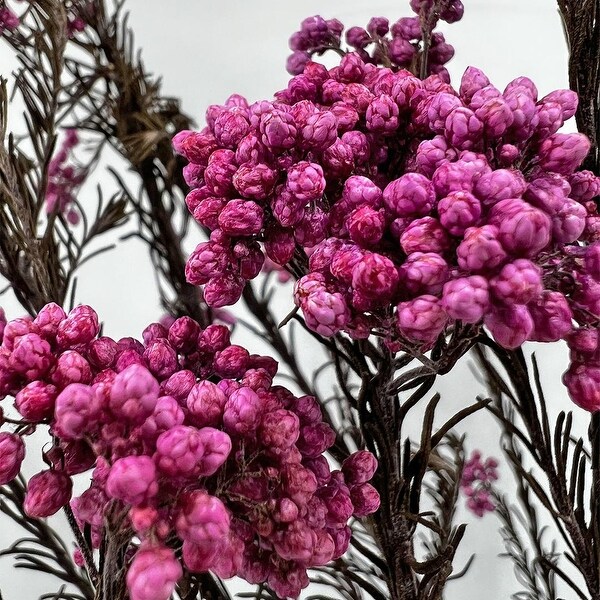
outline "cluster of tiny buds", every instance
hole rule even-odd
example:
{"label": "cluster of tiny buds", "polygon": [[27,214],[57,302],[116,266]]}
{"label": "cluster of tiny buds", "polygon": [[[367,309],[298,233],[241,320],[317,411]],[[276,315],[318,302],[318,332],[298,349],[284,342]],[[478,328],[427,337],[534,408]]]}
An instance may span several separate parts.
{"label": "cluster of tiny buds", "polygon": [[[412,70],[422,58],[421,54],[426,52],[427,74],[436,73],[447,79],[448,73],[444,65],[454,56],[454,48],[446,42],[442,32],[432,32],[440,19],[452,24],[463,17],[464,8],[460,0],[414,0],[409,4],[417,16],[401,18],[390,26],[389,20],[384,17],[373,17],[365,28],[356,26],[347,29],[345,33],[346,43],[365,63]],[[326,20],[317,14],[302,21],[300,29],[290,37],[289,45],[292,52],[287,61],[287,71],[293,75],[302,74],[308,63],[329,49],[342,54],[341,43],[344,27],[337,19]],[[423,46],[427,39],[427,47]]]}
{"label": "cluster of tiny buds", "polygon": [[[379,508],[379,495],[370,482],[378,462],[367,450],[353,453],[335,470],[325,456],[337,435],[325,421],[315,397],[298,396],[273,381],[278,367],[274,359],[249,353],[245,348],[231,343],[229,328],[214,324],[204,328],[187,316],[172,320],[168,328],[156,322],[144,329],[142,342],[132,338],[117,340],[99,334],[98,316],[89,306],[77,306],[68,315],[56,304],[48,304],[33,319],[26,317],[8,321],[0,310],[0,399],[10,395],[22,420],[8,419],[2,424],[14,430],[0,432],[0,486],[17,476],[26,452],[25,437],[37,428],[47,427],[52,435],[52,447],[44,450],[45,469],[28,480],[24,508],[28,516],[44,518],[70,503],[80,528],[89,528],[93,548],[100,548],[110,516],[128,511],[132,557],[127,577],[131,600],[169,600],[184,569],[194,572],[211,571],[223,578],[239,576],[252,583],[266,583],[280,598],[297,597],[308,582],[307,569],[323,565],[345,553],[351,536],[348,520],[369,515]],[[72,499],[73,475],[91,472],[91,485],[78,497]]]}
{"label": "cluster of tiny buds", "polygon": [[464,466],[460,485],[462,493],[466,496],[467,500],[466,507],[474,514],[478,517],[483,517],[486,512],[493,512],[496,507],[491,493],[493,484],[498,478],[497,468],[498,464],[497,460],[493,458],[488,458],[483,462],[480,451],[474,451],[469,459]]}
{"label": "cluster of tiny buds", "polygon": [[[310,61],[273,100],[249,103],[238,94],[206,110],[207,127],[200,132],[182,131],[174,137],[174,149],[190,161],[183,174],[192,189],[185,200],[195,219],[211,232],[209,240],[198,245],[189,258],[185,273],[190,284],[203,285],[207,304],[218,307],[236,302],[246,282],[259,274],[266,258],[296,273],[305,273],[295,283],[294,299],[310,329],[325,337],[344,332],[356,339],[378,334],[391,349],[426,352],[461,323],[468,336],[484,326],[499,345],[512,350],[527,341],[550,342],[567,339],[575,327],[597,329],[600,316],[600,261],[594,259],[599,247],[600,221],[594,199],[600,193],[600,181],[592,172],[578,170],[591,145],[583,134],[558,132],[564,122],[574,115],[579,99],[571,90],[556,90],[539,99],[536,85],[526,77],[516,78],[500,92],[479,69],[468,67],[457,90],[436,73],[422,80],[407,72],[365,62],[358,53],[348,53],[331,69]],[[586,366],[584,385],[567,377],[569,394],[580,406],[600,408],[599,372]]]}
{"label": "cluster of tiny buds", "polygon": [[79,188],[87,177],[87,169],[80,166],[73,160],[73,151],[79,143],[79,137],[75,129],[66,129],[62,144],[50,162],[48,170],[48,181],[46,191],[46,210],[49,215],[57,213],[64,215],[71,224],[78,224],[80,217],[74,203],[76,194]]}

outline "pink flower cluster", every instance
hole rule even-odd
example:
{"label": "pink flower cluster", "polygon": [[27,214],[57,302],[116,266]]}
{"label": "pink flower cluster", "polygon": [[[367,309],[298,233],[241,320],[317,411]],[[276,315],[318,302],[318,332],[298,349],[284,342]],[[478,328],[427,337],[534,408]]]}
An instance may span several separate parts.
{"label": "pink flower cluster", "polygon": [[[272,382],[278,368],[275,359],[252,354],[230,341],[227,327],[213,324],[203,329],[188,316],[173,320],[168,329],[156,322],[143,331],[143,340],[100,338],[97,314],[88,306],[77,306],[68,315],[57,305],[49,304],[34,318],[15,319],[4,324],[0,352],[0,397],[14,396],[16,408],[29,428],[48,425],[55,441],[44,457],[51,467],[29,479],[24,508],[30,516],[47,517],[66,505],[72,496],[72,476],[93,469],[90,487],[70,504],[81,527],[90,526],[93,546],[100,547],[105,522],[116,509],[128,510],[131,526],[141,543],[129,566],[128,584],[132,600],[168,600],[181,574],[178,548],[185,568],[196,573],[210,570],[224,578],[237,575],[252,583],[267,583],[279,597],[296,597],[308,583],[307,568],[322,565],[346,552],[350,537],[349,518],[369,515],[379,507],[379,495],[369,482],[378,464],[373,455],[363,450],[350,456],[339,470],[332,470],[324,454],[335,442],[335,433],[323,420],[319,405],[313,397],[296,395]],[[9,432],[0,434],[0,485],[16,477],[26,451],[22,437]]]}
{"label": "pink flower cluster", "polygon": [[46,192],[46,210],[48,214],[56,213],[63,214],[71,224],[78,224],[80,217],[74,206],[75,194],[87,176],[87,169],[81,167],[72,161],[72,152],[79,142],[79,138],[75,129],[67,129],[63,142],[58,152],[53,157],[48,168],[48,182]]}
{"label": "pink flower cluster", "polygon": [[461,482],[461,491],[467,498],[467,508],[478,517],[483,517],[486,512],[493,512],[496,508],[490,493],[491,485],[498,479],[498,475],[497,471],[498,463],[494,458],[489,458],[482,462],[481,452],[474,451],[469,459],[464,466]]}
{"label": "pink flower cluster", "polygon": [[[414,66],[424,49],[424,35],[428,37],[427,56],[427,74],[438,73],[447,79],[448,73],[444,65],[454,56],[454,48],[445,41],[444,35],[440,32],[431,33],[440,19],[449,23],[458,22],[463,17],[464,8],[461,0],[443,0],[436,2],[429,0],[414,0],[410,6],[418,16],[401,18],[390,26],[389,20],[384,17],[372,17],[366,28],[352,27],[346,30],[345,38],[348,45],[367,64],[390,66],[409,69]],[[306,66],[314,57],[332,49],[339,52],[344,25],[336,19],[326,20],[318,15],[305,19],[301,24],[301,28],[290,37],[289,45],[293,52],[289,57],[287,63],[287,71],[293,75],[302,74]]]}
{"label": "pink flower cluster", "polygon": [[[503,348],[517,348],[526,341],[549,342],[567,338],[576,323],[585,330],[597,328],[600,314],[600,268],[595,241],[600,239],[600,220],[594,200],[600,190],[599,180],[590,171],[577,171],[591,147],[586,136],[558,131],[577,109],[577,95],[569,90],[556,90],[541,98],[532,80],[520,76],[500,92],[479,69],[467,68],[457,91],[437,73],[421,80],[407,71],[377,66],[350,52],[332,70],[311,61],[273,100],[249,103],[239,95],[207,110],[207,127],[199,132],[184,131],[174,136],[174,149],[189,160],[185,175],[192,188],[185,201],[197,221],[212,232],[209,240],[198,245],[188,260],[186,274],[191,284],[205,284],[206,302],[217,307],[237,301],[246,281],[260,273],[265,257],[304,275],[297,281],[294,296],[309,328],[327,337],[342,331],[357,339],[377,332],[393,348],[430,349],[440,335],[449,335],[457,322],[485,327]],[[600,369],[587,365],[566,382],[574,401],[593,410],[600,408]]]}

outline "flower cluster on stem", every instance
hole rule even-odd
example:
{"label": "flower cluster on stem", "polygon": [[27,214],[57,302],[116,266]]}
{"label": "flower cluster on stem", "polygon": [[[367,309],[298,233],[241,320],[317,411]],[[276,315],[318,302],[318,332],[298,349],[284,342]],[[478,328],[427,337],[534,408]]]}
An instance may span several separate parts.
{"label": "flower cluster on stem", "polygon": [[[132,600],[168,600],[183,571],[178,551],[188,572],[212,571],[223,578],[239,576],[252,583],[267,583],[279,597],[296,597],[308,583],[307,568],[323,565],[345,553],[350,539],[349,519],[371,515],[379,506],[379,495],[369,482],[377,467],[376,458],[365,450],[351,455],[339,469],[332,469],[324,454],[335,443],[336,433],[324,422],[318,402],[311,396],[299,396],[273,382],[278,366],[273,358],[250,354],[245,348],[231,343],[229,328],[219,324],[203,328],[188,316],[174,320],[168,328],[154,322],[143,331],[143,341],[99,336],[98,315],[88,306],[77,306],[67,315],[58,305],[49,303],[36,317],[15,319],[3,324],[0,349],[0,398],[11,394],[23,421],[10,423],[17,431],[0,433],[0,485],[16,477],[25,455],[24,436],[39,427],[49,426],[54,445],[43,452],[49,468],[28,479],[24,510],[32,517],[48,517],[69,503],[81,528],[90,527],[93,549],[101,546],[105,525],[117,508],[128,510],[129,524],[141,544],[131,543],[134,552],[127,579]],[[72,500],[72,476],[91,471],[91,486]]]}

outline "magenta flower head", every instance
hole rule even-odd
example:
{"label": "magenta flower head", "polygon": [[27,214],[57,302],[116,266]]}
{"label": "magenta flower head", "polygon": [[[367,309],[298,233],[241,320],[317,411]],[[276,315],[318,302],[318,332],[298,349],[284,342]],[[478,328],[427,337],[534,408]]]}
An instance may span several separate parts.
{"label": "magenta flower head", "polygon": [[567,300],[563,294],[557,291],[544,290],[536,299],[527,306],[533,319],[534,327],[529,339],[533,341],[548,342],[554,342],[564,338],[573,328],[572,320],[573,316]]}
{"label": "magenta flower head", "polygon": [[481,70],[474,67],[468,67],[462,76],[459,90],[459,94],[464,101],[468,103],[476,92],[491,84],[488,78]]}
{"label": "magenta flower head", "polygon": [[445,125],[445,135],[451,145],[460,150],[468,150],[474,148],[483,136],[484,126],[483,122],[478,118],[472,110],[464,107],[458,107],[451,111],[446,120]]}
{"label": "magenta flower head", "polygon": [[231,393],[224,407],[223,422],[225,429],[232,434],[243,437],[253,437],[256,433],[259,425],[263,407],[263,402],[257,393],[250,388],[246,387],[241,387]]}
{"label": "magenta flower head", "polygon": [[361,518],[372,514],[377,511],[380,505],[380,496],[377,490],[369,483],[363,483],[363,484],[355,486],[350,490],[351,500],[354,507],[353,515],[358,518]]}
{"label": "magenta flower head", "polygon": [[431,294],[436,294],[441,291],[443,284],[447,281],[449,272],[448,265],[444,259],[438,254],[434,253],[429,253],[415,252],[409,256],[399,269],[399,274],[400,288],[407,291],[410,295]]}
{"label": "magenta flower head", "polygon": [[219,308],[235,304],[240,298],[244,288],[245,280],[237,274],[229,273],[211,278],[204,288],[204,298],[207,304],[213,308]]}
{"label": "magenta flower head", "polygon": [[443,133],[445,128],[445,123],[448,116],[454,109],[464,105],[462,102],[456,95],[445,92],[440,93],[435,95],[427,108],[427,116],[431,130],[437,133]]}
{"label": "magenta flower head", "polygon": [[72,309],[66,318],[59,323],[56,338],[58,345],[64,348],[76,345],[89,343],[98,335],[99,329],[99,325],[97,313],[90,307],[85,305],[81,305]]}
{"label": "magenta flower head", "polygon": [[73,350],[69,350],[64,352],[59,356],[52,374],[52,382],[60,389],[71,383],[82,383],[86,384],[91,382],[92,378],[92,371],[88,362],[80,353]]}
{"label": "magenta flower head", "polygon": [[159,398],[156,404],[152,415],[148,417],[141,427],[141,433],[146,441],[154,441],[161,433],[170,429],[178,425],[182,425],[184,421],[184,413],[176,399],[170,396],[164,396]]}
{"label": "magenta flower head", "polygon": [[337,120],[332,111],[319,111],[309,116],[306,121],[301,131],[301,144],[304,148],[323,152],[333,144],[337,138]]}
{"label": "magenta flower head", "polygon": [[383,197],[384,203],[389,212],[396,217],[421,217],[427,215],[432,208],[435,201],[435,192],[432,183],[424,176],[417,173],[407,173],[388,184],[383,193]]}
{"label": "magenta flower head", "polygon": [[41,381],[34,381],[19,391],[15,397],[15,406],[21,415],[27,420],[37,422],[51,418],[54,412],[54,408],[57,391],[53,385],[45,383]]}
{"label": "magenta flower head", "polygon": [[398,272],[393,262],[388,258],[376,253],[366,253],[355,266],[352,273],[352,287],[364,297],[369,299],[375,301],[377,305],[383,305],[392,298],[396,290],[398,282]]}
{"label": "magenta flower head", "polygon": [[192,371],[185,369],[175,372],[168,380],[162,382],[161,388],[163,393],[166,395],[174,397],[180,404],[185,405],[186,398],[196,382],[196,377]]}
{"label": "magenta flower head", "polygon": [[103,400],[101,394],[93,387],[78,383],[68,385],[58,396],[55,403],[54,420],[52,428],[55,434],[65,440],[75,440],[83,438],[87,432],[97,427],[97,420],[101,413]]}
{"label": "magenta flower head", "polygon": [[398,119],[399,111],[398,106],[389,95],[383,94],[371,100],[366,112],[366,126],[368,130],[374,133],[385,134],[391,134],[398,128]]}
{"label": "magenta flower head", "polygon": [[490,271],[496,268],[504,262],[508,257],[506,252],[499,239],[499,231],[497,227],[490,225],[485,225],[481,227],[467,229],[463,239],[456,249],[457,259],[459,267],[465,270],[477,273]]}
{"label": "magenta flower head", "polygon": [[158,486],[156,468],[153,460],[148,456],[143,455],[139,456],[128,456],[117,460],[111,467],[106,484],[106,493],[111,497],[123,501],[132,506],[139,506],[155,497],[158,492]]}
{"label": "magenta flower head", "polygon": [[153,411],[160,393],[159,384],[149,371],[141,365],[134,364],[128,367],[117,375],[112,385],[109,404],[110,408],[115,415],[121,417],[134,424],[141,424]]}
{"label": "magenta flower head", "polygon": [[525,192],[526,186],[525,179],[519,171],[507,169],[499,169],[483,174],[477,181],[474,188],[474,193],[486,207],[492,206],[502,200],[513,198],[519,198]]}
{"label": "magenta flower head", "polygon": [[541,166],[546,170],[565,175],[573,173],[581,164],[589,152],[591,145],[589,140],[584,134],[576,133],[566,134],[556,133],[548,138],[542,143],[539,153]]}
{"label": "magenta flower head", "polygon": [[188,130],[182,130],[175,135],[172,139],[173,148],[176,153],[183,156],[192,163],[206,166],[211,153],[218,148],[214,135],[206,130],[203,132],[195,132]]}
{"label": "magenta flower head", "polygon": [[13,433],[2,432],[0,435],[0,485],[4,485],[14,480],[20,472],[21,465],[25,456],[25,445],[21,437]]}
{"label": "magenta flower head", "polygon": [[39,334],[43,337],[49,339],[55,338],[60,324],[67,316],[63,309],[58,305],[54,303],[49,303],[40,310],[33,321]]}
{"label": "magenta flower head", "polygon": [[321,166],[315,163],[311,163],[306,161],[302,161],[292,166],[288,171],[287,184],[288,190],[299,200],[306,202],[314,201],[320,198],[324,191],[326,183]]}
{"label": "magenta flower head", "polygon": [[204,454],[204,447],[200,433],[196,428],[182,425],[178,425],[160,434],[156,442],[156,452],[154,456],[154,461],[159,470],[166,475],[173,478],[182,477],[188,478],[197,477],[200,472],[200,462]]}
{"label": "magenta flower head", "polygon": [[400,237],[400,244],[404,252],[409,255],[415,252],[419,252],[443,254],[450,247],[450,240],[447,232],[437,218],[427,216],[422,218],[413,220],[404,230]]}
{"label": "magenta flower head", "polygon": [[371,480],[377,468],[378,464],[377,460],[371,452],[365,451],[359,451],[354,453],[344,460],[342,467],[342,471],[346,483],[350,486],[360,485]]}
{"label": "magenta flower head", "polygon": [[490,305],[488,280],[478,275],[454,279],[450,280],[445,284],[443,289],[442,306],[448,315],[453,318],[468,323],[476,323],[480,321],[488,310]]}
{"label": "magenta flower head", "polygon": [[514,304],[502,307],[494,307],[489,313],[485,315],[484,323],[496,341],[503,347],[509,349],[513,349],[519,347],[528,339],[534,327],[534,323],[531,314],[526,306]]}
{"label": "magenta flower head", "polygon": [[197,544],[211,543],[216,544],[225,540],[229,532],[230,518],[228,511],[220,500],[202,490],[183,494],[179,504],[178,513],[175,522],[175,527],[178,535],[182,540]]}
{"label": "magenta flower head", "polygon": [[169,600],[172,596],[176,584],[183,574],[182,567],[174,555],[173,550],[165,546],[153,545],[148,544],[141,547],[136,553],[127,572],[127,586],[131,600]]}
{"label": "magenta flower head", "polygon": [[569,182],[571,186],[571,190],[570,197],[578,201],[583,203],[593,199],[595,197],[600,193],[600,179],[593,172],[586,170],[578,171],[569,177]]}
{"label": "magenta flower head", "polygon": [[349,312],[347,304],[343,296],[337,292],[331,293],[323,289],[311,293],[301,302],[301,306],[307,326],[312,330],[324,336],[329,337],[342,330],[347,325],[349,318]]}
{"label": "magenta flower head", "polygon": [[292,148],[296,144],[297,130],[292,115],[281,110],[273,109],[270,111],[263,113],[260,119],[260,132],[262,137],[262,141],[266,147],[275,151],[279,151]]}
{"label": "magenta flower head", "polygon": [[495,277],[490,280],[490,287],[494,300],[503,304],[520,304],[525,305],[541,294],[543,288],[542,279],[542,271],[537,265],[526,259],[518,259],[513,262],[506,264]]}
{"label": "magenta flower head", "polygon": [[437,297],[429,295],[422,295],[412,300],[400,303],[397,308],[398,330],[411,341],[424,342],[429,343],[435,341],[443,330],[448,320],[448,316]]}
{"label": "magenta flower head", "polygon": [[48,342],[35,333],[28,333],[16,339],[9,360],[9,365],[14,371],[30,380],[36,379],[45,375],[52,363],[53,358],[50,345]]}
{"label": "magenta flower head", "polygon": [[297,415],[288,410],[283,409],[279,409],[272,412],[267,413],[263,416],[260,427],[259,436],[263,444],[272,452],[276,454],[291,447],[297,442],[300,435],[300,421]]}
{"label": "magenta flower head", "polygon": [[215,426],[221,422],[222,417],[227,398],[217,385],[209,381],[199,381],[190,391],[186,401],[188,409],[193,416],[198,425],[203,427],[208,425]]}
{"label": "magenta flower head", "polygon": [[419,145],[415,157],[416,170],[427,177],[431,178],[438,167],[450,160],[456,158],[456,151],[449,146],[446,140],[441,134],[430,140],[424,140]]}
{"label": "magenta flower head", "polygon": [[465,191],[455,191],[439,201],[437,208],[441,224],[446,228],[451,235],[458,236],[462,236],[467,228],[477,225],[482,213],[481,202],[470,193]]}
{"label": "magenta flower head", "polygon": [[534,257],[549,244],[551,233],[551,221],[549,215],[521,200],[505,200],[493,206],[492,215],[492,221],[498,228],[498,239],[506,250],[515,255],[527,258]]}
{"label": "magenta flower head", "polygon": [[204,448],[203,455],[200,464],[199,476],[209,476],[214,474],[224,463],[227,459],[231,451],[232,447],[231,438],[223,431],[209,427],[203,427],[199,431],[201,442]]}
{"label": "magenta flower head", "polygon": [[578,202],[569,198],[566,198],[560,209],[556,213],[551,216],[552,224],[552,239],[555,243],[562,244],[572,243],[579,239],[585,229],[586,223],[587,211],[585,207]]}
{"label": "magenta flower head", "polygon": [[239,199],[228,202],[219,215],[218,220],[219,226],[224,233],[231,236],[250,236],[258,234],[262,230],[264,214],[263,210],[255,201]]}
{"label": "magenta flower head", "polygon": [[249,129],[249,122],[243,110],[233,108],[231,109],[222,111],[215,120],[213,129],[216,141],[221,147],[228,148],[235,148],[240,141],[245,136]]}
{"label": "magenta flower head", "polygon": [[240,194],[246,198],[261,200],[267,197],[271,192],[276,181],[277,176],[276,172],[266,165],[261,163],[254,165],[242,165],[236,172],[233,179],[233,184]]}
{"label": "magenta flower head", "polygon": [[358,207],[366,205],[375,208],[379,208],[381,204],[382,192],[380,188],[370,179],[366,177],[353,175],[345,181],[342,193],[342,198],[352,208]]}
{"label": "magenta flower head", "polygon": [[38,518],[43,518],[48,517],[54,514],[68,503],[71,497],[72,491],[72,480],[64,471],[48,470],[39,473],[31,477],[28,482],[23,506],[26,514],[31,517]]}
{"label": "magenta flower head", "polygon": [[301,430],[300,437],[298,441],[297,446],[303,456],[310,458],[315,458],[321,455],[333,445],[335,441],[335,433],[330,426],[323,422],[313,424],[304,426]]}
{"label": "magenta flower head", "polygon": [[573,363],[568,370],[563,376],[562,380],[566,387],[573,402],[585,410],[592,412],[600,411],[600,367],[584,364]]}

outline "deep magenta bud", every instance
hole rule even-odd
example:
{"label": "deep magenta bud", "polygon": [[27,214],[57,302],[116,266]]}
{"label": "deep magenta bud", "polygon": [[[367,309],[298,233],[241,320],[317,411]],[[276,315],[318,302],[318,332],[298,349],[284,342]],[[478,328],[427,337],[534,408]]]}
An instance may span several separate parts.
{"label": "deep magenta bud", "polygon": [[378,466],[378,461],[372,453],[367,451],[359,451],[354,453],[344,460],[342,467],[342,471],[346,482],[350,486],[363,484],[371,480]]}
{"label": "deep magenta bud", "polygon": [[16,478],[20,471],[21,465],[25,456],[25,445],[21,437],[13,433],[2,432],[0,435],[0,485],[4,485],[10,482]]}
{"label": "deep magenta bud", "polygon": [[40,472],[29,479],[23,505],[25,513],[30,517],[39,518],[43,518],[48,517],[54,514],[68,503],[71,497],[72,489],[72,482],[70,477],[62,471],[49,470]]}
{"label": "deep magenta bud", "polygon": [[139,424],[152,413],[160,392],[159,384],[149,371],[143,366],[134,364],[119,373],[114,380],[110,397],[110,408],[116,416],[122,417],[131,422]]}
{"label": "deep magenta bud", "polygon": [[156,468],[152,459],[148,456],[129,456],[119,459],[111,466],[106,485],[106,491],[110,497],[120,500],[133,506],[141,505],[155,497],[158,492],[158,486]]}
{"label": "deep magenta bud", "polygon": [[53,385],[47,384],[41,381],[36,381],[29,384],[17,393],[15,400],[15,405],[20,414],[27,420],[37,422],[51,418],[54,412],[54,408],[57,391]]}
{"label": "deep magenta bud", "polygon": [[127,572],[127,586],[131,600],[167,600],[171,598],[176,584],[183,574],[182,568],[179,562],[175,557],[172,549],[164,546],[154,546],[148,545],[140,548],[135,555]]}
{"label": "deep magenta bud", "polygon": [[443,291],[442,306],[450,317],[468,323],[476,323],[482,319],[484,315],[488,310],[490,304],[488,287],[488,283],[486,279],[477,275],[461,278],[451,280],[444,285]]}

